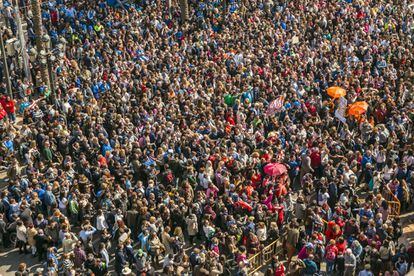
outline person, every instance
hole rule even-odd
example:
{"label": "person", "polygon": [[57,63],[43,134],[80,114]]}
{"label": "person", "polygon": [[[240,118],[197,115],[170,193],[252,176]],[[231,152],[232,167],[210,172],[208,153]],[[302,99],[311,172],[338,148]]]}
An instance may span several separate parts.
{"label": "person", "polygon": [[274,271],[274,275],[277,276],[285,276],[286,269],[282,262],[280,262],[277,256],[274,256],[272,259],[272,266]]}
{"label": "person", "polygon": [[163,232],[162,233],[161,239],[163,246],[165,250],[165,253],[168,254],[173,252],[172,247],[173,238],[171,237],[169,233],[171,229],[170,228],[168,225],[167,227],[165,227]]}
{"label": "person", "polygon": [[240,276],[247,276],[248,274],[248,270],[247,265],[243,262],[239,262],[236,273],[235,275]]}
{"label": "person", "polygon": [[329,244],[325,249],[325,258],[327,266],[327,271],[328,273],[332,273],[334,271],[335,263],[339,251],[336,245],[336,241],[335,240],[331,240],[330,239]]}
{"label": "person", "polygon": [[149,245],[149,239],[150,235],[148,230],[146,229],[138,235],[138,240],[141,251],[142,250],[146,252],[148,251]]}
{"label": "person", "polygon": [[16,245],[19,249],[19,254],[23,254],[22,253],[26,254],[28,253],[27,248],[27,229],[21,220],[18,220],[17,222],[16,233],[17,243]]}
{"label": "person", "polygon": [[136,257],[136,267],[137,271],[139,274],[148,272],[150,269],[149,263],[147,259],[147,254],[141,249],[140,248],[137,252]]}
{"label": "person", "polygon": [[157,235],[153,232],[150,237],[149,244],[149,251],[151,258],[152,262],[154,265],[155,267],[158,263],[159,257],[164,251],[164,247]]}
{"label": "person", "polygon": [[80,241],[79,240],[75,246],[74,252],[74,265],[76,269],[81,269],[81,271],[84,267],[84,263],[87,261],[87,257],[85,252],[82,247],[82,245]]}
{"label": "person", "polygon": [[189,240],[190,244],[193,244],[194,246],[195,239],[198,234],[198,223],[197,218],[195,214],[191,214],[190,216],[186,218],[187,229],[187,233]]}
{"label": "person", "polygon": [[128,265],[131,266],[137,262],[135,255],[134,250],[132,246],[132,242],[131,239],[127,239],[124,245],[124,249],[126,261],[130,264]]}
{"label": "person", "polygon": [[62,257],[63,258],[62,263],[62,268],[63,272],[65,275],[70,274],[75,272],[73,268],[74,268],[74,265],[72,260],[71,259],[69,254],[68,253],[64,253]]}
{"label": "person", "polygon": [[[281,243],[288,231],[292,231],[288,255],[305,261],[312,254],[317,267],[324,259],[323,248],[332,239],[338,249],[334,270],[340,274],[345,272],[345,251],[350,248],[356,255],[360,249],[355,240],[365,249],[360,254],[361,264],[370,263],[374,275],[395,269],[394,263],[404,251],[395,249],[403,222],[397,219],[414,198],[409,189],[413,184],[413,107],[412,82],[414,71],[412,7],[405,1],[394,1],[392,5],[383,1],[304,1],[188,1],[188,17],[181,19],[180,1],[172,1],[167,13],[162,1],[130,1],[119,6],[113,1],[71,1],[53,1],[40,7],[42,30],[51,39],[46,43],[57,58],[53,65],[53,81],[24,80],[17,59],[8,59],[14,102],[21,107],[14,124],[1,104],[0,112],[0,168],[6,171],[6,188],[0,195],[0,211],[6,224],[5,241],[9,242],[15,235],[18,220],[22,220],[27,228],[31,221],[38,232],[44,231],[49,240],[47,246],[59,246],[66,233],[73,232],[82,241],[73,248],[75,269],[87,267],[88,273],[101,274],[105,271],[104,263],[96,257],[94,241],[104,242],[109,253],[112,241],[124,244],[129,238],[135,255],[137,248],[147,252],[156,267],[160,258],[172,253],[174,265],[165,267],[164,273],[177,274],[186,247],[194,274],[215,275],[231,267],[241,275],[257,269],[258,263],[249,260],[253,252],[266,259],[265,271],[271,266],[270,257],[261,249]],[[36,46],[37,37],[28,6],[28,15],[21,18],[27,22],[28,48]],[[4,8],[12,32],[4,31],[5,41],[13,38],[16,25],[11,7]],[[401,202],[401,211],[384,198],[394,198]],[[2,82],[0,93],[2,101],[10,96]],[[300,237],[288,225],[295,219]],[[217,255],[225,256],[227,262],[220,265]],[[44,268],[56,272],[56,262]],[[361,195],[362,186],[370,191]]]}
{"label": "person", "polygon": [[164,258],[162,266],[163,269],[170,268],[172,268],[174,265],[173,254],[166,254],[166,256]]}
{"label": "person", "polygon": [[118,275],[123,275],[122,272],[125,267],[126,267],[127,263],[126,257],[124,253],[124,247],[122,244],[118,244],[115,254],[115,262],[114,267],[115,265],[115,271],[117,274]]}
{"label": "person", "polygon": [[319,272],[316,264],[313,259],[314,259],[314,257],[311,253],[307,258],[303,260],[305,267],[303,271],[302,270],[303,275],[307,276],[314,275]]}
{"label": "person", "polygon": [[406,275],[407,274],[409,270],[408,269],[408,265],[404,256],[400,256],[398,260],[395,264],[395,268],[400,276]]}
{"label": "person", "polygon": [[7,115],[10,121],[14,123],[16,119],[15,112],[16,112],[15,107],[15,101],[9,96],[2,96],[4,97],[0,98],[0,103],[4,109],[7,113]]}
{"label": "person", "polygon": [[375,275],[371,272],[371,268],[370,264],[366,264],[364,267],[364,269],[359,272],[358,275],[359,276],[373,276]]}
{"label": "person", "polygon": [[33,223],[32,223],[28,225],[27,234],[27,242],[31,250],[32,257],[33,256],[35,256],[37,250],[36,247],[36,242],[35,237],[38,233],[38,230],[34,227]]}
{"label": "person", "polygon": [[286,243],[287,253],[287,265],[289,266],[290,263],[292,258],[295,253],[299,239],[299,231],[297,223],[294,221],[292,221],[287,231]]}
{"label": "person", "polygon": [[7,112],[6,111],[0,103],[0,123],[1,123],[4,124],[2,123],[6,120],[7,116]]}
{"label": "person", "polygon": [[64,235],[64,239],[62,241],[62,248],[63,252],[68,254],[72,252],[75,246],[78,241],[78,238],[72,233],[67,233]]}
{"label": "person", "polygon": [[410,271],[411,269],[412,264],[414,261],[414,242],[411,241],[407,250],[407,256],[408,254],[407,263],[407,270]]}
{"label": "person", "polygon": [[106,248],[106,247],[105,243],[100,243],[99,246],[99,255],[102,260],[103,260],[105,267],[107,267],[108,268],[110,263],[109,262],[109,254]]}
{"label": "person", "polygon": [[89,224],[91,223],[87,222],[82,226],[82,229],[79,234],[80,239],[85,243],[92,238],[93,234],[96,232],[96,228]]}
{"label": "person", "polygon": [[356,262],[356,258],[351,249],[349,247],[345,252],[344,260],[345,266],[345,270],[344,275],[349,276],[353,276],[355,273],[357,263]]}
{"label": "person", "polygon": [[108,229],[109,227],[106,221],[106,219],[102,210],[101,209],[97,211],[99,212],[98,213],[96,219],[96,229],[99,231],[103,231],[104,229]]}
{"label": "person", "polygon": [[0,249],[4,248],[5,246],[6,245],[4,240],[7,232],[6,227],[7,226],[5,220],[4,222],[3,214],[0,214]]}
{"label": "person", "polygon": [[16,271],[15,276],[25,276],[29,275],[29,270],[27,268],[27,264],[25,263],[20,263],[18,266],[18,270]]}

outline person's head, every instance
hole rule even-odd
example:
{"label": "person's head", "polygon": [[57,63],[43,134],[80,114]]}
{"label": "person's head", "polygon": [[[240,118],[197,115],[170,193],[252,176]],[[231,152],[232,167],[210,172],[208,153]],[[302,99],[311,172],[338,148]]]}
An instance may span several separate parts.
{"label": "person's head", "polygon": [[19,264],[18,267],[18,272],[24,272],[26,270],[27,266],[27,264],[23,262]]}
{"label": "person's head", "polygon": [[181,236],[183,233],[182,228],[178,226],[177,226],[174,231],[174,235],[177,236]]}

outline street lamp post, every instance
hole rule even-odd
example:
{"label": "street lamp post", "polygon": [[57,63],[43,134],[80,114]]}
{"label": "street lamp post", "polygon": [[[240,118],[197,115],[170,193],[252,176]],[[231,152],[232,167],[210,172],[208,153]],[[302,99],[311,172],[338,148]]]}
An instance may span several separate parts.
{"label": "street lamp post", "polygon": [[[33,16],[34,29],[36,37],[36,44],[37,52],[39,53],[43,51],[41,50],[44,50],[42,41],[43,35],[42,24],[41,9],[39,0],[31,0],[31,5]],[[48,71],[46,67],[47,66],[40,66],[41,80],[42,78],[43,85],[46,85],[49,89],[50,87],[50,81],[48,75]]]}
{"label": "street lamp post", "polygon": [[54,67],[55,63],[58,59],[62,59],[64,57],[65,41],[61,40],[59,44],[57,44],[55,48],[52,49],[50,43],[50,38],[48,35],[44,35],[42,38],[43,45],[42,45],[45,50],[38,52],[33,48],[29,51],[32,63],[38,61],[37,65],[46,70],[50,81],[51,102],[56,103],[56,93],[55,76],[55,72]]}
{"label": "street lamp post", "polygon": [[180,7],[181,11],[181,18],[183,23],[187,21],[188,21],[189,17],[189,11],[188,0],[179,0]]}
{"label": "street lamp post", "polygon": [[5,75],[6,81],[5,79],[8,94],[9,94],[12,99],[13,97],[13,96],[9,71],[6,54],[3,37],[3,29],[1,26],[0,33],[0,44],[3,61],[3,66],[5,71]]}
{"label": "street lamp post", "polygon": [[172,18],[172,0],[167,0],[167,5],[169,17],[170,21]]}

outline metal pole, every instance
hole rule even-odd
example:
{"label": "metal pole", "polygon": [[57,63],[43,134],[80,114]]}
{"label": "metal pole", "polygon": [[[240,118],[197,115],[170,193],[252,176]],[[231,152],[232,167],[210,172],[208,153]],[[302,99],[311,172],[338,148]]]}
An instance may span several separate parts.
{"label": "metal pole", "polygon": [[172,17],[172,0],[167,0],[167,6],[169,14],[169,18],[171,21]]}
{"label": "metal pole", "polygon": [[181,17],[183,23],[187,21],[189,18],[189,13],[188,0],[178,0],[180,1]]}
{"label": "metal pole", "polygon": [[25,40],[22,26],[21,22],[19,6],[18,5],[18,1],[20,0],[16,0],[15,3],[15,9],[17,28],[18,34],[22,56],[24,70],[25,72],[25,78],[26,80],[30,80],[31,78],[27,53],[26,43]]}
{"label": "metal pole", "polygon": [[0,23],[5,24],[2,26],[6,26],[7,22],[5,21],[7,21],[3,13],[4,11],[4,7],[3,0],[0,0],[0,2],[1,16]]}
{"label": "metal pole", "polygon": [[4,65],[5,73],[6,80],[5,80],[7,88],[7,90],[11,98],[13,99],[13,96],[11,82],[10,78],[8,65],[7,60],[6,53],[4,45],[3,34],[3,27],[1,27],[0,36],[0,40],[2,56]]}
{"label": "metal pole", "polygon": [[[43,34],[42,25],[41,9],[39,0],[31,0],[31,4],[33,16],[34,29],[36,37],[36,44],[37,52],[40,54],[44,49],[42,41]],[[44,86],[45,84],[49,90],[50,86],[50,82],[47,69],[46,66],[41,65],[40,68],[41,78]]]}
{"label": "metal pole", "polygon": [[49,55],[47,58],[47,67],[50,81],[51,87],[51,97],[52,103],[55,103],[56,97],[56,91],[54,81],[54,71],[52,67],[53,65],[51,61]]}

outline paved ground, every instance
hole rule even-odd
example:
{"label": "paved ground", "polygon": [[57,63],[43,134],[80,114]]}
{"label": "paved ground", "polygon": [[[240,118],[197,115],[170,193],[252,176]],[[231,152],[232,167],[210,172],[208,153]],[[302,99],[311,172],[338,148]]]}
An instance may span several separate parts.
{"label": "paved ground", "polygon": [[399,241],[401,243],[403,243],[407,245],[411,242],[409,241],[414,241],[414,211],[411,211],[411,212],[401,215],[400,218],[403,225],[403,234]]}
{"label": "paved ground", "polygon": [[30,267],[30,271],[31,273],[35,272],[37,268],[41,267],[41,265],[37,260],[37,258],[33,258],[28,255],[19,255],[17,249],[15,249],[9,252],[0,253],[0,275],[3,276],[14,275],[14,273],[17,269],[18,265],[22,262],[25,262]]}

